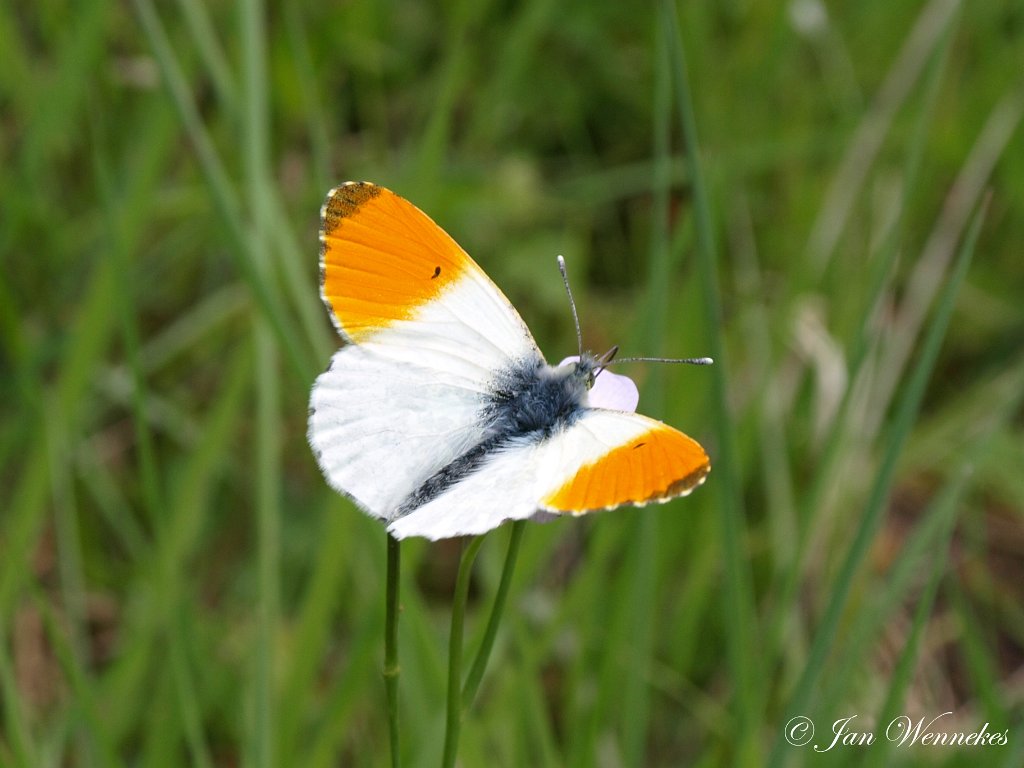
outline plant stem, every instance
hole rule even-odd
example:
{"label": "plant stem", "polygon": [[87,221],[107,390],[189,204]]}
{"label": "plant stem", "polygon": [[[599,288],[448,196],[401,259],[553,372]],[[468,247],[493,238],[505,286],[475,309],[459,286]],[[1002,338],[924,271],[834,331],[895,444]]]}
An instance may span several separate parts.
{"label": "plant stem", "polygon": [[387,538],[387,574],[386,597],[385,638],[385,657],[383,669],[387,700],[387,710],[392,768],[398,768],[401,764],[398,723],[398,685],[400,670],[398,659],[397,632],[399,604],[400,542],[389,534]]}
{"label": "plant stem", "polygon": [[518,520],[513,523],[506,557],[502,573],[486,629],[473,664],[462,689],[462,706],[465,711],[471,706],[479,687],[480,682],[487,665],[504,609],[522,538],[526,524],[526,520]]}
{"label": "plant stem", "polygon": [[460,562],[453,599],[450,637],[449,644],[449,659],[446,734],[442,766],[446,768],[454,768],[458,747],[459,734],[463,710],[462,706],[461,661],[464,617],[472,565],[483,541],[483,535],[474,538],[464,550]]}

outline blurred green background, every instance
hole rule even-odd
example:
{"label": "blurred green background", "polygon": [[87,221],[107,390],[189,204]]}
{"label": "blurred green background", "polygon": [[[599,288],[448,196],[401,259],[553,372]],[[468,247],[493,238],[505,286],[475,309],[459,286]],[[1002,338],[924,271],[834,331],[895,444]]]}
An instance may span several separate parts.
{"label": "blurred green background", "polygon": [[[346,179],[372,179],[411,199],[453,234],[516,304],[550,360],[575,352],[575,339],[554,256],[566,255],[589,347],[635,355],[716,355],[714,369],[635,366],[643,410],[687,431],[708,447],[714,471],[693,496],[665,505],[528,527],[498,643],[479,697],[462,728],[462,766],[1024,765],[1024,261],[1024,4],[1018,0],[830,3],[784,0],[633,4],[584,0],[305,3],[17,1],[0,5],[0,765],[23,766],[382,766],[388,762],[382,681],[384,531],[325,486],[304,439],[309,386],[338,344],[316,292],[318,209],[328,188]],[[403,544],[401,721],[406,766],[436,765],[442,752],[448,605],[460,543]],[[884,745],[884,725],[899,714],[928,720],[949,711],[934,730],[1008,732],[1008,745],[955,748]],[[466,642],[473,650],[499,577],[508,528],[491,533],[476,564]],[[852,729],[879,732],[876,745],[814,753],[831,742],[832,722],[856,714]],[[818,726],[812,745],[786,744],[785,724],[803,714]]]}

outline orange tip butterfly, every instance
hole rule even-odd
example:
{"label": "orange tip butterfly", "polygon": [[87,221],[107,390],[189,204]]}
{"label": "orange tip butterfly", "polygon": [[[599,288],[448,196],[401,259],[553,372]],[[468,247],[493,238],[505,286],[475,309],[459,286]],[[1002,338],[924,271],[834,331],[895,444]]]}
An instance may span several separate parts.
{"label": "orange tip butterfly", "polygon": [[662,422],[635,413],[638,392],[631,379],[607,372],[608,357],[580,356],[550,367],[513,305],[465,251],[427,215],[394,192],[367,182],[348,182],[330,191],[323,206],[320,236],[321,295],[345,343],[311,389],[308,439],[328,483],[373,517],[383,520],[393,537],[421,536],[432,540],[486,532],[509,520],[583,514],[627,504],[642,505],[688,494],[706,479],[710,460],[698,442]]}

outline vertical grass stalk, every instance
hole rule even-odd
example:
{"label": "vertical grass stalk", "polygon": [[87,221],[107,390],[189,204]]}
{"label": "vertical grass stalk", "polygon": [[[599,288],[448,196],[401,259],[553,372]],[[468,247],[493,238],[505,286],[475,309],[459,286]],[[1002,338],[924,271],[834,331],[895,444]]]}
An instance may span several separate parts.
{"label": "vertical grass stalk", "polygon": [[447,699],[446,732],[442,764],[443,768],[453,768],[456,760],[463,709],[461,666],[463,631],[465,611],[472,565],[483,541],[484,536],[477,536],[471,541],[462,554],[458,571],[453,599],[449,647],[448,690]]}
{"label": "vertical grass stalk", "polygon": [[398,727],[398,688],[400,669],[398,654],[397,634],[399,603],[400,557],[400,542],[388,533],[387,540],[387,566],[385,629],[385,656],[383,670],[386,694],[390,750],[392,768],[398,768],[401,764],[399,732]]}
{"label": "vertical grass stalk", "polygon": [[[278,339],[274,336],[271,318],[265,307],[258,306],[253,328],[255,356],[256,496],[259,590],[259,619],[255,669],[255,718],[251,746],[255,764],[269,768],[277,763],[277,732],[275,672],[278,663],[274,637],[280,621],[279,576],[280,565],[281,425],[279,412]],[[271,223],[269,105],[265,16],[266,11],[262,0],[242,0],[239,5],[239,19],[242,47],[244,120],[242,134],[243,154],[247,196],[245,210],[249,214],[246,226],[249,261],[264,285],[273,285],[273,271],[268,243]]]}
{"label": "vertical grass stalk", "polygon": [[472,704],[488,662],[503,612],[526,524],[525,519],[512,522],[511,535],[505,561],[489,619],[475,659],[462,689],[462,705],[464,710],[468,709]]}

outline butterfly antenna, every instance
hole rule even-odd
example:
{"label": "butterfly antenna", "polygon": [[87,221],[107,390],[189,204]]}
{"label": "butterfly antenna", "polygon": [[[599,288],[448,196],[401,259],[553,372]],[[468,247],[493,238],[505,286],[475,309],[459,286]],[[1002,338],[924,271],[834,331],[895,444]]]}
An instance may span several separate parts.
{"label": "butterfly antenna", "polygon": [[687,358],[680,359],[672,358],[648,357],[629,357],[610,360],[604,363],[604,367],[614,364],[638,362],[670,363],[677,364],[710,365],[714,363],[713,359],[709,357]]}
{"label": "butterfly antenna", "polygon": [[578,345],[578,351],[581,359],[583,355],[582,342],[582,335],[575,302],[572,294],[569,282],[564,258],[560,254],[557,258],[559,268],[568,297],[574,321]]}

